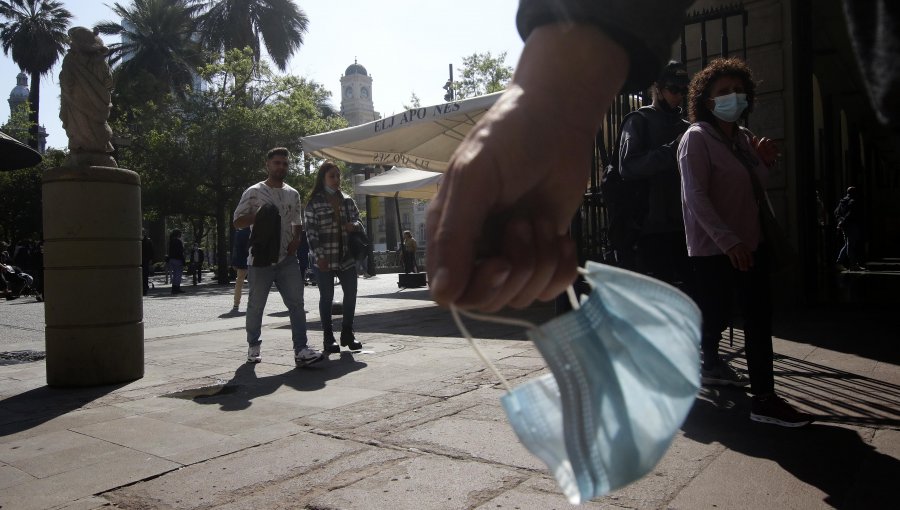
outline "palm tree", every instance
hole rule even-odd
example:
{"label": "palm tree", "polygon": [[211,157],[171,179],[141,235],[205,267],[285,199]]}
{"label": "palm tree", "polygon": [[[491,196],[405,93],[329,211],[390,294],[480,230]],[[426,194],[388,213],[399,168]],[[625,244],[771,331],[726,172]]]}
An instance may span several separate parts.
{"label": "palm tree", "polygon": [[0,15],[7,20],[0,24],[0,43],[6,56],[12,53],[12,58],[22,71],[30,74],[30,83],[29,100],[31,109],[29,145],[33,148],[38,149],[38,135],[40,100],[40,78],[51,70],[65,50],[67,42],[67,30],[72,16],[70,12],[63,7],[61,2],[53,0],[0,0]]}
{"label": "palm tree", "polygon": [[259,62],[261,55],[260,38],[264,44],[267,52],[279,70],[284,71],[290,58],[303,43],[303,37],[308,29],[309,20],[305,13],[291,0],[203,0],[208,10],[200,17],[200,31],[204,41],[210,49],[216,50],[241,49],[249,47],[253,50],[255,62]]}
{"label": "palm tree", "polygon": [[193,82],[196,70],[206,62],[199,44],[195,39],[196,19],[200,5],[192,5],[195,0],[133,0],[133,5],[127,8],[116,2],[111,11],[123,20],[119,23],[106,21],[94,26],[100,33],[121,36],[121,42],[110,44],[109,62],[114,68],[118,97],[128,104],[142,104],[150,100],[157,100],[171,92],[182,97]]}

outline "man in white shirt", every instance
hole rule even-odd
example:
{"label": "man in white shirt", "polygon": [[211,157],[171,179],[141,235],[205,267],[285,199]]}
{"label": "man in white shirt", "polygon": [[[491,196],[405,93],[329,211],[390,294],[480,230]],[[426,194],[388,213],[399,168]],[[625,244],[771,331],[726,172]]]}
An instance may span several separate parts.
{"label": "man in white shirt", "polygon": [[247,363],[260,363],[261,329],[263,311],[273,282],[275,283],[289,312],[296,366],[302,367],[322,360],[324,355],[308,346],[305,314],[303,304],[303,282],[296,256],[296,251],[301,242],[302,230],[302,209],[299,192],[284,182],[288,169],[289,152],[285,147],[273,148],[267,153],[266,168],[268,176],[266,180],[249,187],[243,194],[233,215],[233,223],[236,228],[255,227],[258,211],[266,204],[274,206],[280,217],[280,240],[277,262],[270,263],[254,262],[254,243],[258,248],[260,240],[251,233],[251,246],[248,260],[249,278],[249,294],[246,321],[247,340],[249,345]]}

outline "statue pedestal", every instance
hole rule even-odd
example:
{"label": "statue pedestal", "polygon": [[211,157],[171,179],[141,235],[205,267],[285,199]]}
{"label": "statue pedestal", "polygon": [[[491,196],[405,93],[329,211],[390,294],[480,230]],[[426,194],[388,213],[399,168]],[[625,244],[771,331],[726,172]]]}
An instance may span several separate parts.
{"label": "statue pedestal", "polygon": [[135,172],[118,168],[69,164],[45,172],[43,176],[43,215],[47,384],[53,386],[86,386],[110,384],[134,380],[144,376],[141,266],[141,215],[140,178]]}

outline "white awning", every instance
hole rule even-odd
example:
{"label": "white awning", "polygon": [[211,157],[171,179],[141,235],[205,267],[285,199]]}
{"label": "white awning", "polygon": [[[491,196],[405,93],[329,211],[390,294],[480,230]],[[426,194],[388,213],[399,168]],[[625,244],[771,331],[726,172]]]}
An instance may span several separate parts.
{"label": "white awning", "polygon": [[339,160],[350,163],[393,166],[440,172],[446,171],[451,156],[459,144],[476,123],[498,99],[501,92],[459,101],[414,109],[361,125],[302,138],[303,151],[314,156]]}
{"label": "white awning", "polygon": [[356,186],[356,191],[362,194],[378,196],[425,199],[432,199],[438,190],[438,185],[444,174],[440,173],[400,167],[394,167],[388,171],[364,181]]}

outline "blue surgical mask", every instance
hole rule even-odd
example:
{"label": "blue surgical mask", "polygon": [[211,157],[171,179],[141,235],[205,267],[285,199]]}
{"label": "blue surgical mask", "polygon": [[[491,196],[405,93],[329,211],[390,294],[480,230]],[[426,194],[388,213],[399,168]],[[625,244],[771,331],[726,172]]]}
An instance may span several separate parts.
{"label": "blue surgical mask", "polygon": [[[513,429],[524,446],[547,465],[570,503],[578,504],[624,486],[647,474],[663,456],[695,400],[699,385],[700,310],[685,294],[671,286],[639,274],[589,261],[582,273],[594,289],[588,298],[579,305],[571,288],[569,294],[574,310],[539,327],[523,321],[477,315],[450,307],[456,322],[481,358],[510,391],[500,399]],[[552,372],[511,388],[487,358],[482,354],[459,318],[460,313],[474,318],[524,326]]]}
{"label": "blue surgical mask", "polygon": [[325,190],[327,194],[332,195],[336,193],[337,191],[338,190],[327,185],[324,185],[324,190]]}
{"label": "blue surgical mask", "polygon": [[748,106],[746,94],[740,93],[732,93],[727,95],[719,96],[714,98],[715,106],[712,112],[714,116],[725,122],[736,122],[741,116],[744,111]]}

